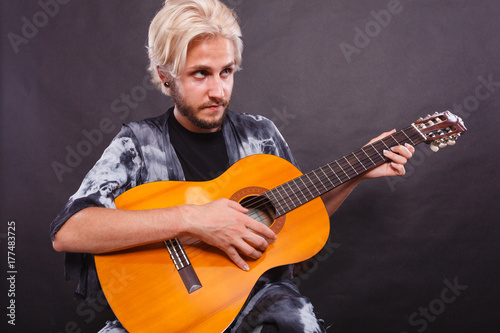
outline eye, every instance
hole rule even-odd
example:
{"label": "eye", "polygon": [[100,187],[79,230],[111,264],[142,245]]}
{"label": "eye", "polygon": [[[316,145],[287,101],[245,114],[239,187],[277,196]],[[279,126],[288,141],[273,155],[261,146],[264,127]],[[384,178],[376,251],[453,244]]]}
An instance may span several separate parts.
{"label": "eye", "polygon": [[208,74],[209,73],[205,70],[197,70],[199,71],[195,71],[192,75],[196,78],[201,78],[199,79],[205,78]]}
{"label": "eye", "polygon": [[232,74],[233,71],[234,70],[230,67],[223,69],[221,73],[222,76],[228,76]]}

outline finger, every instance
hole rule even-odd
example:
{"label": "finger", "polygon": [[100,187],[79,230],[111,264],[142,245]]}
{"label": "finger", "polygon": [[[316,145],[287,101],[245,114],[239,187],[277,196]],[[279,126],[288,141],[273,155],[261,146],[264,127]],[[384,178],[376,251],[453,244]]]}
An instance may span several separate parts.
{"label": "finger", "polygon": [[378,141],[396,132],[396,131],[394,128],[393,130],[386,132],[384,132],[375,138],[374,138],[367,143],[370,144],[374,142]]}
{"label": "finger", "polygon": [[[247,216],[245,226],[255,232],[268,239],[275,240],[277,235],[270,229],[265,225]],[[228,199],[228,206],[244,214],[246,214],[249,210],[245,208],[237,202]]]}
{"label": "finger", "polygon": [[390,164],[393,169],[398,176],[402,176],[405,175],[406,171],[403,165],[402,164],[398,164],[394,162],[391,162]]}
{"label": "finger", "polygon": [[252,247],[260,252],[264,252],[268,247],[269,244],[265,238],[252,232],[250,232],[250,233],[242,237],[245,242],[249,243]]}
{"label": "finger", "polygon": [[248,217],[246,225],[246,227],[250,229],[254,232],[260,235],[265,238],[273,240],[276,240],[277,237],[275,233],[268,227],[262,223],[259,222],[249,217]]}
{"label": "finger", "polygon": [[395,152],[388,150],[384,150],[383,152],[384,156],[391,160],[393,162],[403,165],[407,162],[407,159],[403,156],[397,153],[396,152],[401,149],[396,149],[396,146],[394,149]]}
{"label": "finger", "polygon": [[406,142],[405,146],[413,156],[414,152],[415,154],[415,147],[407,143]]}
{"label": "finger", "polygon": [[261,251],[253,246],[251,242],[247,242],[248,237],[243,237],[243,238],[240,243],[236,246],[238,251],[244,255],[250,258],[254,259],[258,259],[262,257],[264,251]]}
{"label": "finger", "polygon": [[231,200],[227,200],[227,203],[228,207],[232,208],[244,214],[248,212],[248,209],[244,208],[242,205],[235,201]]}
{"label": "finger", "polygon": [[410,159],[413,155],[415,151],[415,148],[411,145],[407,143],[403,146],[407,149],[403,149],[403,150],[400,154],[404,156],[405,158]]}
{"label": "finger", "polygon": [[245,260],[240,256],[237,250],[233,247],[229,248],[231,249],[225,250],[226,253],[233,262],[241,269],[245,271],[249,271],[249,267]]}
{"label": "finger", "polygon": [[412,157],[414,151],[415,151],[414,147],[408,144],[406,144],[403,146],[401,145],[390,148],[392,149],[390,150],[408,159]]}

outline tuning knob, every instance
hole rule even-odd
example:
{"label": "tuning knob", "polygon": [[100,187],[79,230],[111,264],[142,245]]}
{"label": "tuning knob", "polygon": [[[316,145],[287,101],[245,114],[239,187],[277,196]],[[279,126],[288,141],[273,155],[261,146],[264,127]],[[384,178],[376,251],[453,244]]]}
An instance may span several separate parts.
{"label": "tuning knob", "polygon": [[430,145],[430,149],[434,152],[440,151],[439,150],[439,148],[435,142],[432,142]]}
{"label": "tuning knob", "polygon": [[456,134],[452,135],[448,141],[448,145],[455,145],[456,141],[460,135],[461,134]]}

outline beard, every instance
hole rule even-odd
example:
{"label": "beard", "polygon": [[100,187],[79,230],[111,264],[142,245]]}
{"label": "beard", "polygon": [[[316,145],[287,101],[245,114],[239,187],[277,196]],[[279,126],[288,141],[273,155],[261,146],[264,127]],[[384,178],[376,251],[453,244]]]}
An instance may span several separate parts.
{"label": "beard", "polygon": [[[215,129],[221,127],[224,121],[227,112],[227,108],[229,104],[229,100],[223,98],[219,99],[215,98],[212,98],[207,102],[199,106],[194,106],[189,104],[184,97],[179,92],[175,84],[175,80],[171,80],[171,97],[174,104],[177,108],[181,115],[188,119],[192,124],[199,128],[207,130]],[[218,119],[210,120],[204,119],[198,115],[199,111],[204,110],[202,109],[215,105],[213,104],[221,105],[224,109],[223,113]]]}

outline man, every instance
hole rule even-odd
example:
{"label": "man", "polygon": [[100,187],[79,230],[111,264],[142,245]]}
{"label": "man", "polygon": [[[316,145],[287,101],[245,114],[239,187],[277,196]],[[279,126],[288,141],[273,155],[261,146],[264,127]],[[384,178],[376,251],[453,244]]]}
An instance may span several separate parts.
{"label": "man", "polygon": [[[220,199],[204,205],[186,205],[155,210],[127,211],[114,209],[114,198],[132,187],[149,182],[163,180],[204,180],[213,179],[241,158],[255,154],[273,154],[296,163],[286,143],[272,122],[262,117],[232,112],[227,109],[232,92],[234,75],[241,63],[242,42],[240,29],[232,12],[217,0],[167,0],[150,25],[148,48],[152,78],[164,93],[171,96],[174,107],[161,116],[125,125],[90,172],[85,177],[81,186],[50,226],[54,249],[67,253],[66,273],[69,278],[80,277],[76,295],[87,300],[95,299],[100,290],[92,255],[183,236],[191,236],[220,249],[242,270],[249,270],[246,260],[260,258],[276,235],[269,228],[244,214],[248,211],[238,203],[225,199]],[[278,330],[289,332],[300,331],[320,332],[325,330],[316,318],[308,300],[300,295],[291,282],[287,267],[280,267],[269,271],[262,277],[252,293],[252,297],[229,329],[232,333],[259,330],[266,333]],[[414,152],[413,147],[397,146],[383,153],[391,161],[325,194],[322,198],[330,216],[362,179],[404,174],[404,165]],[[272,298],[284,306],[258,313],[258,303]],[[117,320],[109,323],[103,332],[126,332]],[[277,308],[287,309],[286,314]]]}

